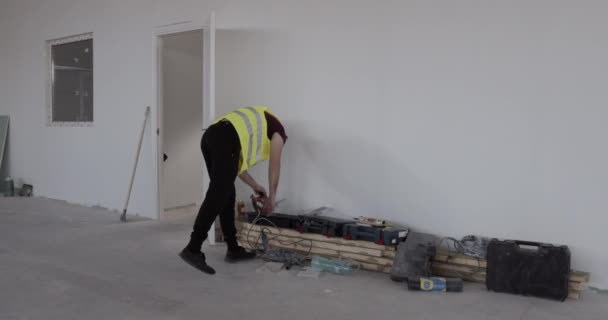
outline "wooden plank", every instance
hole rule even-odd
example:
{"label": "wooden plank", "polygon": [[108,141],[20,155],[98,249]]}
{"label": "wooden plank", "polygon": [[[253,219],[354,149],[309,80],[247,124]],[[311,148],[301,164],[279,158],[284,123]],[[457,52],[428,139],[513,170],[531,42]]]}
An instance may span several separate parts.
{"label": "wooden plank", "polygon": [[243,230],[247,230],[251,229],[255,231],[259,231],[262,229],[266,229],[275,234],[281,234],[281,235],[318,241],[353,247],[358,247],[379,250],[379,251],[390,250],[394,250],[389,247],[385,246],[378,245],[371,242],[362,241],[344,240],[346,239],[331,237],[333,238],[326,237],[322,235],[309,233],[300,233],[294,230],[281,228],[276,228],[256,225],[252,225],[248,223],[239,223]]}
{"label": "wooden plank", "polygon": [[586,283],[570,281],[569,284],[569,290],[572,291],[572,290],[577,291],[582,291],[585,289],[586,285]]}
{"label": "wooden plank", "polygon": [[[359,255],[350,253],[343,253],[331,250],[327,250],[313,247],[310,253],[321,256],[333,258],[339,258],[351,260],[355,263],[359,265],[361,269],[379,272],[390,273],[391,267],[388,263],[393,261],[385,259]],[[270,240],[269,243],[276,247],[290,249],[303,254],[309,253],[309,248],[305,245],[287,245],[274,240]],[[245,237],[240,237],[239,240],[241,243],[245,243],[244,247],[251,249],[251,247],[247,242]],[[257,238],[250,237],[252,244]]]}
{"label": "wooden plank", "polygon": [[341,245],[351,246],[378,250],[383,251],[395,251],[394,247],[379,245],[371,242],[365,241],[346,240],[341,238],[333,237],[327,237],[322,235],[309,233],[303,233],[290,229],[269,227],[249,224],[250,223],[237,222],[237,227],[247,230],[252,229],[259,232],[262,228],[266,229],[275,234],[280,234],[285,236],[296,237]]}
{"label": "wooden plank", "polygon": [[484,259],[480,259],[472,257],[461,255],[455,255],[443,252],[438,252],[433,258],[434,261],[451,264],[459,265],[463,265],[476,267],[487,268],[487,261]]}
{"label": "wooden plank", "polygon": [[486,269],[484,268],[480,268],[468,266],[455,265],[449,264],[433,262],[431,266],[443,269],[447,269],[459,272],[471,274],[481,274],[485,275],[486,273]]}
{"label": "wooden plank", "polygon": [[[390,273],[391,268],[389,267],[372,263],[357,261],[351,258],[343,256],[340,253],[313,247],[310,253],[325,257],[334,258],[348,258],[352,260],[359,267],[355,266],[354,269],[359,268],[363,270],[377,272]],[[308,253],[308,248],[304,249],[296,245],[292,246],[278,243],[274,246],[293,250],[302,254]],[[242,246],[248,249],[252,249],[251,248],[242,236],[239,240]],[[272,240],[268,242],[272,245]],[[255,242],[255,239],[251,240]]]}
{"label": "wooden plank", "polygon": [[[343,252],[348,252],[363,255],[375,257],[379,257],[379,258],[383,256],[383,251],[379,250],[366,248],[343,245],[340,245],[323,241],[304,239],[301,237],[292,237],[281,234],[279,237],[284,241],[294,241],[303,240],[304,243],[311,243],[314,247],[338,251]],[[245,234],[249,236],[261,237],[261,232],[253,230],[245,230],[240,233]],[[270,238],[276,238],[278,235],[269,235]]]}
{"label": "wooden plank", "polygon": [[369,264],[373,264],[385,267],[392,267],[392,265],[393,261],[389,259],[372,257],[345,252],[339,252],[339,254],[342,258],[351,259],[360,262],[368,263]]}
{"label": "wooden plank", "polygon": [[[368,264],[372,264],[383,267],[392,267],[392,260],[384,258],[374,257],[363,255],[347,252],[343,252],[335,250],[320,248],[314,246],[314,240],[313,242],[313,246],[309,253],[330,257],[338,257]],[[310,246],[306,241],[299,243],[289,243],[293,238],[280,236],[276,238],[268,241],[270,245],[281,248],[298,250],[305,253],[309,251]],[[238,238],[243,242],[247,242],[247,238],[253,244],[260,244],[259,238],[255,236],[246,237],[242,235]],[[248,245],[248,249],[252,247]]]}
{"label": "wooden plank", "polygon": [[382,256],[388,258],[395,260],[394,259],[396,255],[396,251],[386,250],[382,252]]}
{"label": "wooden plank", "polygon": [[454,265],[439,263],[432,263],[432,273],[439,276],[461,278],[465,280],[474,282],[485,283],[486,274],[485,269],[481,268],[477,268],[466,266],[462,266]]}
{"label": "wooden plank", "polygon": [[590,281],[590,276],[591,276],[589,272],[587,272],[572,270],[574,271],[571,271],[569,279],[574,282],[579,282],[586,283]]}
{"label": "wooden plank", "polygon": [[[340,257],[351,259],[356,261],[385,266],[392,267],[393,261],[392,259],[371,256],[366,254],[360,254],[358,253],[362,248],[355,250],[346,246],[341,246],[323,243],[317,241],[304,239],[300,246],[297,248],[308,249],[309,245],[312,244],[313,248],[326,249],[336,253]],[[301,239],[283,236],[273,236],[270,238],[276,241],[268,241],[272,245],[287,248],[292,248],[281,244],[285,243],[289,243],[303,239]],[[260,243],[259,233],[252,231],[249,237],[250,241]],[[243,239],[247,239],[245,235],[241,234]],[[378,256],[381,254],[378,251]],[[364,253],[368,253],[366,250]],[[335,254],[331,255],[335,257]],[[354,253],[350,251],[355,251]]]}

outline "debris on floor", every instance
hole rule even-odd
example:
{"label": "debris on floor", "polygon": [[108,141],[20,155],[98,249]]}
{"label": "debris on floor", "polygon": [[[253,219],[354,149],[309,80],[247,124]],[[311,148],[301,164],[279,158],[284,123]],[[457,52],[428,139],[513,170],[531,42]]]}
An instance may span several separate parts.
{"label": "debris on floor", "polygon": [[311,278],[318,279],[321,273],[320,271],[313,270],[313,268],[311,267],[304,267],[297,275],[298,277],[307,278]]}
{"label": "debris on floor", "polygon": [[283,270],[283,263],[275,262],[268,262],[257,269],[256,268],[256,273],[264,273],[268,272],[277,273]]}
{"label": "debris on floor", "polygon": [[33,186],[29,184],[23,184],[18,193],[18,196],[21,197],[32,197],[33,195]]}

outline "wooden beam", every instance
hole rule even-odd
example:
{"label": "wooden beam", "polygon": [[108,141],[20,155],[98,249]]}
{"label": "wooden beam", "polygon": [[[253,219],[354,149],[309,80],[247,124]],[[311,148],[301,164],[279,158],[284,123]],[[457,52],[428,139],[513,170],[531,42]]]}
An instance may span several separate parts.
{"label": "wooden beam", "polygon": [[[311,252],[309,253],[315,254],[332,257],[340,257],[337,251],[333,250],[321,249],[323,248],[310,247],[310,245],[303,243],[296,243],[290,244],[282,243],[277,240],[269,240],[269,244],[272,246],[281,248],[297,250],[304,253]],[[255,237],[251,237],[247,238],[241,235],[238,239],[247,244],[250,242],[253,244],[259,238]]]}
{"label": "wooden beam", "polygon": [[241,222],[237,222],[237,228],[239,227],[245,230],[253,229],[255,231],[261,231],[261,229],[266,229],[275,234],[280,234],[286,236],[294,237],[331,243],[342,245],[373,249],[384,251],[394,251],[395,249],[390,246],[385,246],[366,241],[346,240],[342,238],[334,237],[327,237],[319,234],[307,233],[301,233],[295,230],[290,229],[269,227],[257,225]]}
{"label": "wooden beam", "polygon": [[586,283],[570,281],[569,284],[569,290],[572,291],[582,291],[585,289],[586,285]]}
{"label": "wooden beam", "polygon": [[396,251],[390,250],[384,250],[383,252],[382,250],[383,257],[389,258],[390,259],[394,259],[396,255]]}
{"label": "wooden beam", "polygon": [[447,269],[459,272],[470,274],[482,274],[485,276],[486,272],[486,268],[480,268],[467,266],[455,265],[443,263],[433,262],[432,265],[434,267],[443,269]]}
{"label": "wooden beam", "polygon": [[[392,267],[389,267],[373,263],[358,261],[353,258],[352,253],[350,257],[349,256],[345,256],[338,252],[333,252],[330,250],[326,250],[313,247],[310,253],[325,257],[334,258],[347,258],[354,261],[352,262],[359,266],[357,267],[363,270],[377,272],[390,273]],[[305,254],[309,253],[308,248],[303,248],[297,245],[286,245],[278,243],[272,244],[273,240],[271,240],[268,242],[276,247],[290,249],[301,254]],[[244,237],[240,237],[238,241],[242,243],[242,246],[248,249],[252,249]],[[252,242],[256,240],[252,238]],[[354,266],[356,271],[357,266]],[[371,256],[366,258],[372,258]]]}
{"label": "wooden beam", "polygon": [[392,260],[384,258],[379,258],[361,255],[351,253],[347,252],[338,252],[340,256],[340,257],[366,263],[378,265],[380,266],[392,268],[393,262]]}
{"label": "wooden beam", "polygon": [[[364,255],[348,252],[344,252],[337,250],[315,247],[313,244],[312,249],[306,241],[299,243],[293,243],[291,240],[295,238],[284,237],[280,236],[269,240],[269,244],[275,247],[298,250],[302,251],[305,253],[309,252],[310,248],[310,253],[324,256],[354,260],[355,261],[369,264],[373,264],[384,267],[392,267],[393,261],[389,259]],[[255,236],[251,236],[248,238],[242,234],[239,238],[240,242],[250,243],[253,245],[259,245],[260,243],[259,238]],[[251,244],[246,247],[251,248]]]}
{"label": "wooden beam", "polygon": [[570,274],[570,281],[586,283],[590,281],[590,276],[591,276],[589,272],[586,272],[573,270]]}
{"label": "wooden beam", "polygon": [[[343,252],[348,252],[363,255],[374,257],[383,257],[383,251],[375,249],[366,248],[335,244],[330,242],[314,240],[305,239],[301,237],[296,237],[288,236],[281,234],[279,235],[273,234],[268,236],[271,238],[278,238],[282,241],[291,242],[297,241],[301,241],[306,244],[311,242],[314,247],[338,251]],[[261,232],[252,229],[250,230],[244,230],[240,233],[248,236],[261,237]]]}
{"label": "wooden beam", "polygon": [[487,268],[487,261],[484,259],[480,259],[472,257],[461,255],[455,255],[444,252],[439,252],[433,257],[433,261],[451,264],[459,265],[463,265],[476,267]]}

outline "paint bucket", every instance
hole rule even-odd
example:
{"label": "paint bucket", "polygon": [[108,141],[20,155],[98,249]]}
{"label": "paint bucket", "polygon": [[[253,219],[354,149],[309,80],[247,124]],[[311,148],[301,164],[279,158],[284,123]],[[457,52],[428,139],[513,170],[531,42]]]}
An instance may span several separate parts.
{"label": "paint bucket", "polygon": [[4,181],[5,196],[9,197],[13,197],[15,194],[14,186],[14,182],[11,177],[7,177]]}

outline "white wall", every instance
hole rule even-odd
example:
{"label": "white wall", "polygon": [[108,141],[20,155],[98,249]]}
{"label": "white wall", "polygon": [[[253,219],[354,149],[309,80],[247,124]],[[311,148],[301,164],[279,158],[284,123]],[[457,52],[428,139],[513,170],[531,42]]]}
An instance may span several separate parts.
{"label": "white wall", "polygon": [[203,125],[202,96],[202,30],[163,36],[163,59],[162,63],[164,112],[163,123],[163,151],[168,155],[168,160],[163,164],[164,184],[164,208],[172,208],[201,202],[203,195],[203,178],[204,162],[200,149],[200,143]]}
{"label": "white wall", "polygon": [[[199,24],[214,7],[221,32],[218,36],[218,113],[243,105],[269,104],[286,124],[290,139],[287,145],[281,189],[289,207],[296,209],[330,205],[353,214],[377,215],[406,223],[417,229],[457,237],[468,233],[569,244],[573,252],[573,267],[593,272],[593,284],[608,288],[608,259],[602,241],[606,224],[608,179],[605,119],[608,115],[604,86],[608,72],[607,3],[598,1],[513,1],[495,2],[474,0],[448,1],[320,1],[197,1],[95,1],[58,0],[51,3],[41,1],[20,0],[2,9],[0,37],[9,40],[5,78],[1,94],[13,119],[11,162],[14,176],[26,178],[35,184],[39,194],[85,203],[98,203],[117,209],[123,200],[143,106],[155,103],[153,37],[155,26],[191,20]],[[94,30],[95,34],[96,80],[96,127],[81,129],[45,128],[43,111],[44,39]],[[133,210],[154,216],[155,182],[154,140],[149,129],[133,200]],[[263,168],[257,168],[257,177],[264,180]]]}

